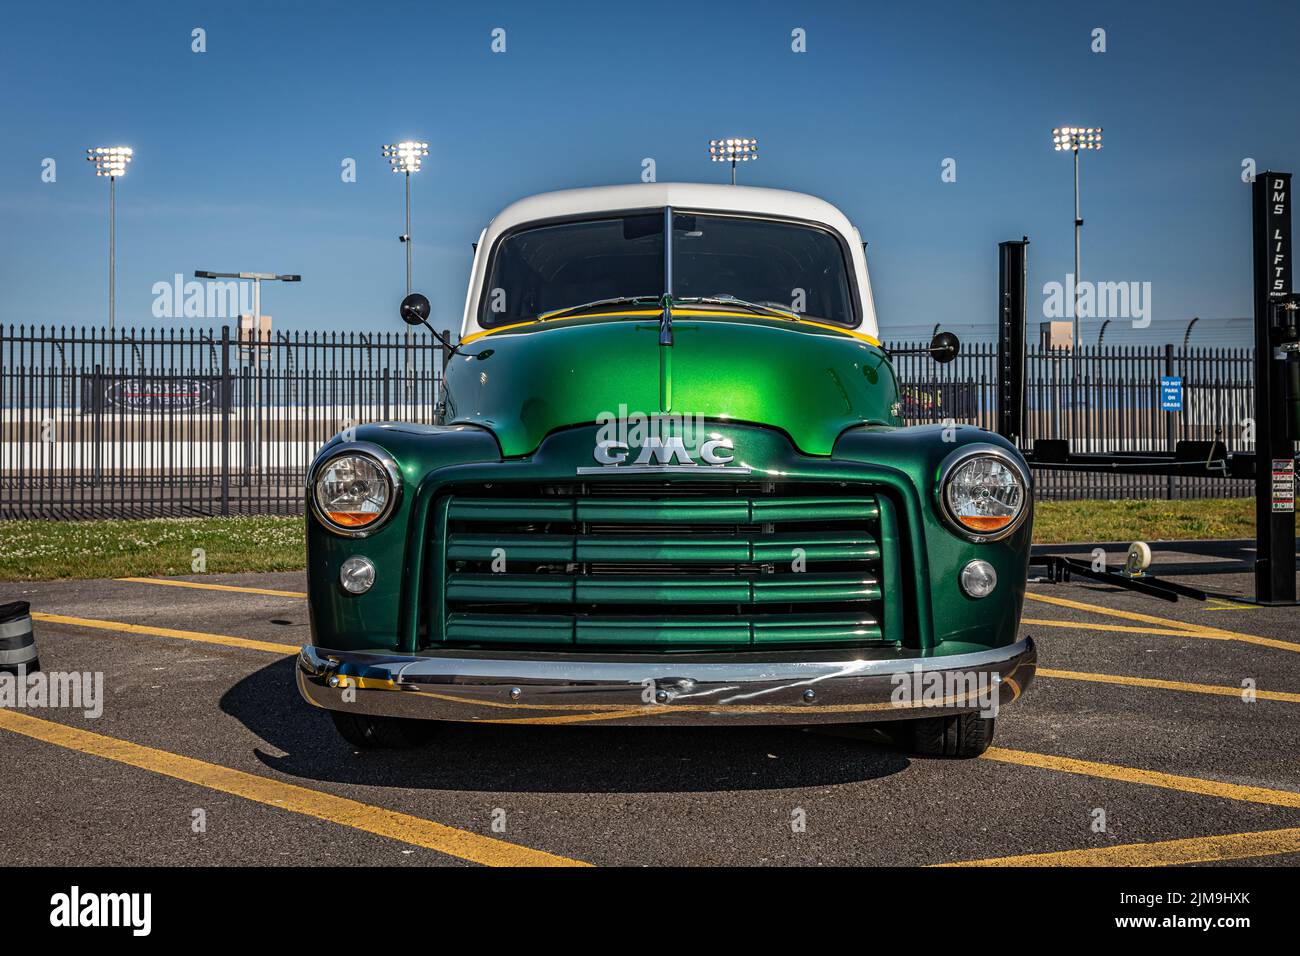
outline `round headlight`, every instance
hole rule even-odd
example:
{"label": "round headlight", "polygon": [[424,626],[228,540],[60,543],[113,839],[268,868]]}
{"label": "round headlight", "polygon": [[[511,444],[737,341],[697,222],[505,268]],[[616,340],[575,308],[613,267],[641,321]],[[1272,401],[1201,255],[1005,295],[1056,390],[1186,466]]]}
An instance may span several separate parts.
{"label": "round headlight", "polygon": [[313,490],[316,509],[323,520],[337,530],[347,533],[357,533],[375,525],[388,514],[395,499],[394,483],[386,466],[370,455],[350,453],[339,455],[329,460],[317,469]]}
{"label": "round headlight", "polygon": [[1028,489],[1024,473],[1012,461],[999,455],[975,453],[957,462],[943,477],[940,492],[944,514],[961,531],[970,536],[993,539],[1009,534],[1019,523],[1028,506]]}

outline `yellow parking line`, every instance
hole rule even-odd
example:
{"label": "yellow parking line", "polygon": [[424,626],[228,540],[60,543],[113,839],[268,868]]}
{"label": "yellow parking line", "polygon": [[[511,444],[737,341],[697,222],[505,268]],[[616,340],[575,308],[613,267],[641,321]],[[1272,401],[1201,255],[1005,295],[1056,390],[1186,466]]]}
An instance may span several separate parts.
{"label": "yellow parking line", "polygon": [[1027,591],[1025,595],[1026,599],[1068,608],[1175,629],[1185,631],[1198,631],[1202,629],[1200,626],[1156,616],[1082,602],[1056,596]]}
{"label": "yellow parking line", "polygon": [[306,592],[270,589],[160,578],[138,577],[123,577],[115,580],[126,582],[241,593],[247,593],[271,596],[294,598],[307,598]]}
{"label": "yellow parking line", "polygon": [[583,862],[522,846],[373,805],[103,735],[10,710],[0,709],[0,728],[61,747],[135,767],[262,804],[342,825],[480,864],[492,866],[583,866]]}
{"label": "yellow parking line", "polygon": [[1048,627],[1122,633],[1132,633],[1177,636],[1196,636],[1184,630],[1163,629],[1152,627],[1143,627],[1126,625],[1100,624],[1096,622],[1078,622],[1043,619],[1021,618],[1021,624],[1042,627]]}
{"label": "yellow parking line", "polygon": [[[1036,675],[1042,677],[1101,683],[1205,694],[1242,699],[1243,688],[1226,685],[1213,685],[1158,679],[1096,673],[1067,671],[1039,667]],[[1254,695],[1257,699],[1296,703],[1300,703],[1300,693],[1255,690]]]}
{"label": "yellow parking line", "polygon": [[1206,602],[1205,611],[1236,611],[1257,610],[1261,610],[1261,605],[1253,604],[1249,604],[1217,598],[1209,598]]}
{"label": "yellow parking line", "polygon": [[210,633],[149,626],[36,612],[31,612],[31,618],[36,621],[79,627],[180,639],[280,654],[285,656],[298,654],[299,646]]}
{"label": "yellow parking line", "polygon": [[1151,786],[1207,796],[1283,807],[1300,808],[1300,792],[1241,785],[1197,777],[1193,777],[1058,756],[994,747],[989,747],[982,759]]}
{"label": "yellow parking line", "polygon": [[1165,841],[971,860],[937,864],[941,867],[1046,866],[1074,866],[1083,867],[1112,866],[1162,866],[1246,859],[1300,852],[1300,828],[1189,838]]}
{"label": "yellow parking line", "polygon": [[1024,595],[1028,599],[1098,614],[1143,622],[1173,629],[1181,636],[1248,643],[1296,652],[1300,652],[1300,643],[1242,633],[1204,625],[1199,625],[1080,602],[1054,596],[1028,592]]}

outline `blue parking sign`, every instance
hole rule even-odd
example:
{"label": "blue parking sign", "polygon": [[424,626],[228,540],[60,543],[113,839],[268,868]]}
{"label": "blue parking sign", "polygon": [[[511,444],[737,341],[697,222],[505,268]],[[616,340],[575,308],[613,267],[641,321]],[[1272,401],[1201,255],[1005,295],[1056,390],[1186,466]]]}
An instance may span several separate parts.
{"label": "blue parking sign", "polygon": [[1183,381],[1181,377],[1171,376],[1162,376],[1160,384],[1160,410],[1175,411],[1183,411]]}

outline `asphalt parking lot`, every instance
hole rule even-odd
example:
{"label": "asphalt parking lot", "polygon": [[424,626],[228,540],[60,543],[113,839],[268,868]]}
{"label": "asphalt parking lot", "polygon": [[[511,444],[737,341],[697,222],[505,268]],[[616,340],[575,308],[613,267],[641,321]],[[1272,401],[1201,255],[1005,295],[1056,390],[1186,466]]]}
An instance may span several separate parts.
{"label": "asphalt parking lot", "polygon": [[[933,865],[965,862],[1124,865],[1224,862],[1267,865],[1300,864],[1300,637],[1295,609],[1263,608],[1221,601],[1168,604],[1094,583],[1031,584],[1022,630],[1040,644],[1040,676],[1024,697],[1001,713],[995,749],[973,761],[914,760],[873,730],[827,731],[763,728],[648,729],[565,726],[448,725],[424,750],[358,753],[337,736],[326,714],[304,704],[292,683],[293,653],[308,633],[303,575],[293,573],[5,584],[5,599],[31,601],[42,664],[47,671],[103,671],[105,704],[98,718],[70,709],[0,709],[0,832],[10,865],[255,864]],[[1231,572],[1175,578],[1200,587],[1250,592],[1249,577]],[[1243,700],[1243,682],[1253,681],[1255,700]]]}

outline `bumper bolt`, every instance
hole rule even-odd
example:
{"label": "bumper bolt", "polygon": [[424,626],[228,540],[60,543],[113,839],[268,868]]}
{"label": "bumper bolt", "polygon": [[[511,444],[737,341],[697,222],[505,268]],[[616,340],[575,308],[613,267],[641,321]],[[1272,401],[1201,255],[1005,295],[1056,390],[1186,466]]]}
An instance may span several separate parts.
{"label": "bumper bolt", "polygon": [[655,695],[657,703],[667,703],[670,699],[670,694],[665,690],[658,690]]}
{"label": "bumper bolt", "polygon": [[328,681],[329,686],[332,688],[337,688],[340,682],[338,676],[331,676]]}
{"label": "bumper bolt", "polygon": [[803,694],[803,699],[807,702],[813,702],[816,698],[816,692],[811,689],[806,689]]}
{"label": "bumper bolt", "polygon": [[521,688],[516,686],[510,689],[509,695],[512,700],[519,700],[522,694]]}

